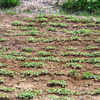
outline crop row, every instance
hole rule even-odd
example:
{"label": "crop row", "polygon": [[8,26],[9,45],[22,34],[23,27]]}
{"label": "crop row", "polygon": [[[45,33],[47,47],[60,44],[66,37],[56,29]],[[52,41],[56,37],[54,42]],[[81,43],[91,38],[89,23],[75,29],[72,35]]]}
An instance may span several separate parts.
{"label": "crop row", "polygon": [[45,64],[42,62],[29,62],[31,63],[27,62],[24,62],[19,65],[22,67],[29,67],[40,68],[44,67]]}
{"label": "crop row", "polygon": [[77,73],[75,69],[71,70],[70,70],[68,74],[69,77],[74,77],[76,80],[78,76],[79,77],[82,79],[94,79],[94,81],[98,81],[100,78],[100,74],[98,75],[93,74],[86,71],[81,73],[82,74]]}
{"label": "crop row", "polygon": [[[77,96],[85,94],[90,95],[96,95],[100,94],[100,88],[95,89],[91,91],[84,91],[80,92],[76,91],[74,92],[73,90],[73,92],[66,88],[65,89],[57,88],[58,89],[52,88],[50,88],[46,90],[48,93],[53,94],[66,95],[68,95],[66,96],[59,97],[61,98],[55,97],[52,95],[47,97],[49,98],[52,98],[54,100],[59,100],[57,99],[66,100],[64,99],[69,100],[75,100],[73,99],[69,99],[71,98],[67,97],[68,96],[71,95],[76,95]],[[36,89],[38,90],[35,89],[31,90],[27,89],[29,90],[23,91],[21,92],[16,95],[17,98],[24,99],[31,99],[36,97],[37,96],[41,95],[42,94],[42,90]],[[4,93],[0,95],[1,100],[2,99],[6,98],[8,99],[11,97],[7,95],[9,94]],[[9,91],[13,90],[10,88],[6,91],[11,90]],[[3,87],[0,87],[0,89],[3,89]],[[5,87],[4,89],[6,89]]]}
{"label": "crop row", "polygon": [[96,52],[86,53],[88,52],[78,52],[70,51],[68,52],[61,52],[61,55],[64,56],[79,56],[92,57],[99,57],[100,55],[100,51]]}
{"label": "crop row", "polygon": [[[26,39],[30,42],[36,43],[34,42],[44,42],[45,43],[54,42],[52,41],[61,42],[59,41],[64,42],[77,41],[84,41],[86,39],[82,39],[77,36],[73,36],[71,37],[70,37],[66,39],[67,38],[62,38],[62,39],[57,37],[55,38],[35,38],[31,37]],[[100,42],[100,38],[97,38],[93,40],[94,42],[99,43]],[[90,38],[86,38],[88,42],[89,40],[90,42]]]}
{"label": "crop row", "polygon": [[[53,15],[55,16],[51,15],[46,16],[48,15],[39,15],[34,18],[35,19],[29,18],[24,18],[23,21],[30,21],[43,22],[48,21],[50,18],[50,20],[54,21],[58,21],[65,20],[63,21],[67,20],[65,21],[79,22],[88,23],[95,22],[90,18],[86,18],[88,17],[84,18],[77,18],[76,16],[70,15],[68,17],[68,15],[64,17],[63,15],[62,18],[59,18],[59,15]],[[100,23],[100,19],[98,17],[96,20],[96,24],[99,23]],[[51,18],[52,18],[53,19],[51,19]]]}
{"label": "crop row", "polygon": [[[27,89],[29,90],[19,92],[16,96],[17,98],[24,99],[31,99],[42,94],[42,90],[38,89],[30,89],[32,90]],[[8,87],[7,88],[3,87],[0,87],[0,90],[3,91],[10,91],[8,92],[16,90],[16,88],[12,88]],[[0,95],[0,99],[9,99],[10,97],[8,94],[4,93]]]}

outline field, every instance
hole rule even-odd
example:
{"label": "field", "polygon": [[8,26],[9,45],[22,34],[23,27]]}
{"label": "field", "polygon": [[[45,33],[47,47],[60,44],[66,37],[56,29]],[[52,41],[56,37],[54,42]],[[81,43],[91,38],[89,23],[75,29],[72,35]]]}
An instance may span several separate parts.
{"label": "field", "polygon": [[23,99],[34,100],[100,100],[100,43],[100,19],[96,19],[84,17],[80,17],[69,15],[64,16],[56,15],[48,15],[28,16],[22,15],[5,15],[0,15],[0,100],[19,100]]}

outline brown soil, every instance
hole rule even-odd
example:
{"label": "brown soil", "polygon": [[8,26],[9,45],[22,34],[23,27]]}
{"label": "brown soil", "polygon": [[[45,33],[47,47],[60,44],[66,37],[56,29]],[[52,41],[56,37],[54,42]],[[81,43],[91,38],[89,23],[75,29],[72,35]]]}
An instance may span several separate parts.
{"label": "brown soil", "polygon": [[[98,36],[92,34],[89,36],[77,36],[81,38],[81,39],[90,38],[92,39],[89,41],[69,41],[61,42],[63,41],[58,42],[56,41],[49,43],[45,43],[41,42],[41,43],[38,42],[34,43],[28,42],[27,38],[33,37],[36,38],[49,38],[47,37],[55,38],[57,37],[61,39],[65,38],[66,39],[74,35],[66,35],[66,33],[58,31],[61,29],[72,30],[87,29],[91,29],[97,31],[100,29],[100,25],[96,25],[95,27],[89,27],[81,25],[82,23],[83,22],[77,23],[73,22],[69,22],[65,20],[64,16],[58,16],[63,20],[59,21],[55,21],[56,22],[61,22],[67,24],[65,25],[69,24],[69,26],[64,28],[59,27],[55,27],[57,28],[57,32],[47,31],[45,30],[50,26],[48,25],[42,26],[41,23],[38,23],[34,22],[34,25],[31,27],[37,27],[39,31],[42,32],[47,33],[43,36],[40,32],[40,35],[36,36],[17,36],[13,35],[5,36],[2,34],[8,33],[12,33],[16,34],[17,33],[21,33],[26,32],[18,29],[13,29],[18,26],[13,26],[12,23],[16,21],[25,23],[29,23],[26,21],[22,21],[23,18],[28,17],[34,18],[35,16],[30,15],[26,16],[25,14],[15,15],[12,16],[12,15],[1,14],[0,17],[0,38],[4,38],[7,39],[3,42],[0,42],[0,46],[1,44],[2,48],[9,47],[9,49],[5,51],[4,50],[4,54],[1,54],[0,57],[0,62],[8,64],[7,65],[5,68],[8,70],[12,70],[18,73],[13,77],[8,77],[4,75],[0,75],[0,77],[4,78],[5,82],[0,84],[0,86],[5,87],[13,87],[17,88],[17,91],[9,92],[0,91],[0,94],[5,93],[7,93],[11,98],[8,100],[21,100],[15,96],[23,89],[41,89],[44,91],[43,92],[40,99],[39,99],[38,95],[35,99],[34,97],[34,100],[52,100],[47,97],[50,95],[50,94],[45,91],[50,88],[47,84],[49,83],[46,83],[50,80],[62,80],[66,81],[67,86],[65,87],[73,91],[79,91],[77,92],[86,91],[91,91],[100,87],[100,83],[98,81],[94,81],[94,79],[84,79],[80,77],[68,77],[68,73],[71,69],[72,71],[72,67],[67,67],[63,68],[63,65],[68,62],[64,62],[42,61],[47,64],[47,66],[42,68],[39,68],[35,69],[31,67],[29,68],[24,67],[20,67],[20,65],[19,64],[23,62],[33,62],[36,60],[29,60],[21,61],[13,59],[8,58],[2,58],[2,55],[6,54],[7,55],[8,55],[8,51],[25,52],[26,51],[22,51],[22,48],[25,47],[29,47],[33,49],[33,51],[29,53],[32,55],[27,58],[31,58],[36,57],[36,53],[39,51],[46,51],[44,48],[48,46],[54,46],[57,48],[53,50],[47,50],[56,54],[54,56],[60,59],[68,59],[77,58],[77,57],[70,55],[72,56],[66,56],[64,57],[60,55],[60,52],[66,52],[65,47],[74,47],[78,49],[73,51],[78,52],[86,52],[88,53],[98,51],[100,50],[100,47],[99,49],[95,50],[83,50],[84,47],[89,46],[100,46],[100,43],[95,43],[93,40],[99,37],[100,37],[100,33]],[[20,74],[21,71],[27,71],[25,70],[35,71],[44,70],[48,70],[53,73],[54,72],[60,71],[64,72],[64,75],[63,75],[54,74],[54,76],[47,74],[49,75],[43,75],[35,77],[36,76],[28,77],[30,76],[24,77],[23,78]],[[86,61],[83,63],[77,63],[82,65],[84,67],[80,69],[75,69],[78,70],[78,73],[82,73],[85,70],[91,73],[99,74],[100,73],[100,69],[99,68],[95,68],[93,64],[86,63]],[[76,100],[98,100],[100,99],[100,95],[88,95],[84,94],[84,95],[77,96],[73,95],[70,95],[69,98],[73,98]],[[94,57],[86,57],[78,56],[79,58],[83,58],[86,60],[87,60]],[[45,23],[54,22],[53,20],[51,20],[56,17],[53,17],[48,19],[50,20]],[[62,88],[59,86],[60,85],[51,87],[52,88]],[[76,28],[71,27],[75,24],[76,24],[79,26]],[[88,86],[84,86],[84,82],[85,83],[92,84]],[[23,81],[20,82],[18,81],[25,78],[27,80]],[[54,94],[54,95],[59,97],[64,95],[58,95]],[[31,30],[27,30],[29,33]],[[4,67],[0,67],[1,70]],[[86,99],[81,99],[84,97]]]}

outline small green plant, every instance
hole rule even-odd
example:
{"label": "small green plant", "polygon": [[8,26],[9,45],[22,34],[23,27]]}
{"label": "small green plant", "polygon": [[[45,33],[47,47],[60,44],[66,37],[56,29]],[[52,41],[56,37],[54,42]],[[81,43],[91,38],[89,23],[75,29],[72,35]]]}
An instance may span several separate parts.
{"label": "small green plant", "polygon": [[79,52],[69,51],[67,52],[61,52],[61,55],[64,56],[81,56],[94,57],[99,57],[100,56],[100,52],[99,51],[97,52],[93,52],[89,53],[85,52]]}
{"label": "small green plant", "polygon": [[44,38],[42,41],[46,43],[51,42],[55,41],[54,40],[53,38]]}
{"label": "small green plant", "polygon": [[17,57],[19,56],[13,58],[20,61],[22,61],[27,60],[27,57],[21,57],[23,56]]}
{"label": "small green plant", "polygon": [[100,23],[100,18],[97,18],[96,23]]}
{"label": "small green plant", "polygon": [[26,30],[33,30],[35,28],[33,27],[26,27],[22,26],[24,27],[19,27],[15,29],[19,29],[23,31]]}
{"label": "small green plant", "polygon": [[66,81],[62,80],[49,80],[48,82],[48,86],[50,86],[57,85],[62,87],[66,87]]}
{"label": "small green plant", "polygon": [[26,79],[24,78],[18,81],[20,82],[17,83],[22,82],[26,81]]}
{"label": "small green plant", "polygon": [[4,38],[0,38],[0,42],[3,42],[7,39]]}
{"label": "small green plant", "polygon": [[24,91],[26,92],[19,93],[18,96],[19,98],[26,99],[31,99],[37,96],[36,95],[34,92],[30,92]]}
{"label": "small green plant", "polygon": [[74,100],[76,99],[72,99],[67,96],[55,97],[54,95],[51,95],[47,97],[50,98],[54,100]]}
{"label": "small green plant", "polygon": [[100,63],[100,58],[92,58],[88,60],[87,61],[87,62],[93,64]]}
{"label": "small green plant", "polygon": [[76,24],[71,27],[76,28],[79,26]]}
{"label": "small green plant", "polygon": [[45,56],[51,56],[51,54],[53,53],[44,51],[40,51],[36,53],[36,55]]}
{"label": "small green plant", "polygon": [[4,67],[8,65],[4,63],[2,63],[0,62],[0,67]]}
{"label": "small green plant", "polygon": [[28,38],[26,39],[30,42],[36,42],[37,40],[35,38],[31,37],[28,39]]}
{"label": "small green plant", "polygon": [[67,88],[63,89],[57,88],[58,89],[50,88],[46,90],[47,92],[53,94],[51,93],[56,94],[63,95],[61,94],[65,95],[65,94],[69,96],[69,94],[70,96],[72,92],[68,89]]}
{"label": "small green plant", "polygon": [[66,40],[69,41],[76,41],[81,40],[79,37],[75,36],[71,37],[70,37]]}
{"label": "small green plant", "polygon": [[88,36],[91,35],[92,30],[80,29],[81,30],[70,31],[66,31],[67,34],[78,35]]}
{"label": "small green plant", "polygon": [[33,22],[29,22],[29,23],[23,25],[29,26],[33,26],[35,24]]}
{"label": "small green plant", "polygon": [[10,95],[9,97],[7,93],[3,93],[0,95],[0,99],[10,99]]}
{"label": "small green plant", "polygon": [[83,63],[84,61],[84,59],[78,58],[73,58],[69,61],[72,62],[78,62]]}
{"label": "small green plant", "polygon": [[12,15],[16,15],[17,14],[15,10],[13,11],[6,12],[8,13],[6,14]]}
{"label": "small green plant", "polygon": [[45,60],[49,61],[60,62],[61,60],[57,58],[52,56],[47,56],[49,57],[35,57],[31,59],[36,60]]}
{"label": "small green plant", "polygon": [[32,50],[32,48],[23,47],[22,50],[22,51],[31,52]]}
{"label": "small green plant", "polygon": [[100,35],[99,31],[98,33],[93,33],[93,35],[99,36]]}
{"label": "small green plant", "polygon": [[53,27],[49,27],[45,30],[50,31],[56,32],[57,30],[57,29]]}
{"label": "small green plant", "polygon": [[40,68],[44,66],[45,64],[42,62],[30,62],[32,63],[26,62],[24,62],[19,65],[22,67],[29,67]]}
{"label": "small green plant", "polygon": [[81,65],[77,63],[67,63],[63,66],[65,67],[67,67],[65,66],[70,67],[78,69],[76,68],[82,68],[82,65]]}
{"label": "small green plant", "polygon": [[69,51],[67,52],[61,52],[61,55],[64,56],[72,56],[70,55],[75,56],[79,56],[80,54],[80,52]]}
{"label": "small green plant", "polygon": [[19,22],[13,22],[12,25],[16,26],[20,26],[25,25],[23,23]]}
{"label": "small green plant", "polygon": [[77,23],[81,21],[81,18],[71,18],[69,19],[65,19],[68,21],[77,22]]}
{"label": "small green plant", "polygon": [[58,21],[62,19],[60,18],[56,18],[58,17],[52,19],[55,21]]}
{"label": "small green plant", "polygon": [[96,78],[96,75],[94,74],[92,74],[86,71],[87,72],[83,72],[83,75],[84,79],[92,79]]}
{"label": "small green plant", "polygon": [[54,46],[48,46],[44,48],[47,50],[53,50],[57,48]]}
{"label": "small green plant", "polygon": [[12,71],[5,69],[0,69],[0,73],[1,75],[12,76],[12,78],[15,74],[14,71]]}
{"label": "small green plant", "polygon": [[18,56],[24,56],[28,57],[32,55],[31,54],[22,52],[10,51],[8,53],[9,55]]}
{"label": "small green plant", "polygon": [[65,47],[65,51],[66,50],[70,51],[77,50],[77,48],[71,47]]}
{"label": "small green plant", "polygon": [[91,41],[91,38],[86,38],[84,39],[82,40],[84,41]]}
{"label": "small green plant", "polygon": [[88,50],[98,50],[100,48],[97,46],[88,46],[82,49],[85,50],[85,49]]}
{"label": "small green plant", "polygon": [[74,74],[75,76],[76,70],[74,69],[72,70],[70,70],[68,74],[69,77],[73,76]]}
{"label": "small green plant", "polygon": [[45,26],[47,24],[44,22],[40,24],[43,26]]}
{"label": "small green plant", "polygon": [[50,74],[50,71],[46,70],[36,71],[38,72],[28,70],[26,71],[22,71],[19,73],[23,76],[25,76],[29,75],[30,77],[35,76],[43,75]]}
{"label": "small green plant", "polygon": [[66,24],[62,23],[50,23],[52,22],[49,23],[47,24],[55,27],[66,27]]}
{"label": "small green plant", "polygon": [[4,87],[0,87],[0,90],[3,91],[10,91],[8,92],[13,91],[17,88]]}
{"label": "small green plant", "polygon": [[31,21],[33,19],[26,17],[28,18],[21,19],[24,21]]}
{"label": "small green plant", "polygon": [[33,98],[37,96],[38,95],[42,94],[42,90],[36,89],[38,90],[34,89],[33,90],[29,90],[22,92],[17,95],[18,98],[23,99],[28,99],[28,100]]}
{"label": "small green plant", "polygon": [[96,24],[94,23],[88,23],[87,26],[90,27],[95,27]]}
{"label": "small green plant", "polygon": [[97,38],[93,40],[95,41],[93,42],[100,43],[100,38]]}
{"label": "small green plant", "polygon": [[100,67],[100,64],[98,63],[94,65],[97,67]]}
{"label": "small green plant", "polygon": [[81,93],[77,91],[76,90],[73,94],[77,96],[81,95]]}
{"label": "small green plant", "polygon": [[48,18],[39,18],[35,21],[39,23],[41,22],[45,22],[48,21]]}
{"label": "small green plant", "polygon": [[85,23],[90,23],[91,21],[91,19],[89,18],[84,18],[83,21]]}
{"label": "small green plant", "polygon": [[0,78],[0,83],[4,83],[5,82],[3,78]]}

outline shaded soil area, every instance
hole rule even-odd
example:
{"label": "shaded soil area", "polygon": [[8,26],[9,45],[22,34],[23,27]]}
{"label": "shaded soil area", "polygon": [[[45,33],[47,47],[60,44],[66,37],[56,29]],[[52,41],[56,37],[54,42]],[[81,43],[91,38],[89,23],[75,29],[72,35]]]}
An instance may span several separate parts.
{"label": "shaded soil area", "polygon": [[[81,73],[86,72],[88,72],[99,77],[100,71],[100,67],[95,66],[96,63],[94,64],[88,62],[88,60],[92,58],[96,58],[100,59],[100,42],[96,42],[95,40],[100,37],[100,24],[96,23],[92,18],[90,23],[95,23],[95,26],[88,26],[83,20],[85,18],[81,18],[82,20],[83,21],[77,22],[69,20],[71,17],[54,15],[56,16],[50,15],[46,16],[38,16],[22,14],[18,15],[11,15],[1,14],[0,17],[0,69],[5,69],[10,71],[14,71],[15,75],[14,76],[10,74],[5,74],[0,72],[0,78],[1,78],[6,82],[0,82],[0,87],[11,88],[16,88],[16,90],[8,92],[9,91],[0,90],[0,95],[4,93],[7,93],[10,98],[9,100],[20,100],[17,95],[28,89],[30,90],[33,89],[40,89],[42,90],[42,94],[38,95],[30,100],[53,100],[47,97],[52,94],[46,90],[50,88],[58,89],[56,88],[64,89],[68,89],[73,92],[69,95],[63,93],[59,95],[59,92],[53,93],[51,93],[56,97],[60,97],[67,96],[72,99],[72,98],[76,100],[99,100],[100,96],[100,92],[92,94],[88,94],[88,92],[90,92],[100,87],[100,80],[98,77],[96,81],[96,79],[92,77],[93,78],[84,78],[83,74]],[[37,62],[42,62],[46,64],[37,68],[33,68],[36,66],[27,67],[23,66],[22,68],[21,64],[26,62],[30,62],[28,63]],[[75,35],[72,33],[66,31],[69,31],[82,30],[80,29],[93,30],[88,32],[92,34],[86,35]],[[46,70],[50,71],[46,73],[44,71],[41,75],[41,73],[38,75],[32,75],[28,74],[23,76],[21,72],[23,71],[27,71],[28,70],[38,72],[42,70]],[[50,80],[64,80],[66,84],[65,88],[58,84],[51,84],[51,85],[47,82]],[[68,75],[69,72],[75,69],[77,73],[82,76],[75,76],[76,73],[73,73],[73,75],[69,76]],[[66,26],[58,26],[50,25],[50,23],[62,23]],[[74,65],[66,65],[66,63],[76,63],[82,66],[81,68]],[[76,53],[80,52],[85,53],[89,53],[86,55],[75,55],[75,51]],[[87,49],[85,48],[89,46],[95,46],[98,48],[91,49]],[[31,48],[32,50],[28,52],[23,49],[23,47],[27,48]],[[98,55],[94,54],[94,56],[86,56],[95,52],[99,52]],[[48,54],[39,54],[40,51],[49,52]],[[62,52],[71,52],[69,51],[73,51],[67,55],[63,55]],[[14,22],[20,22],[24,24],[13,24],[12,23]],[[71,60],[74,58],[75,59],[79,58],[80,60],[78,61]],[[4,98],[6,97],[1,97],[2,100],[8,100]],[[54,47],[56,48],[47,48],[48,46]],[[80,61],[81,59],[85,60],[82,62]],[[6,66],[2,66],[3,64],[7,64]],[[76,17],[77,20],[80,17]],[[83,93],[84,94],[79,94],[79,93]],[[22,55],[19,53],[23,53]]]}

